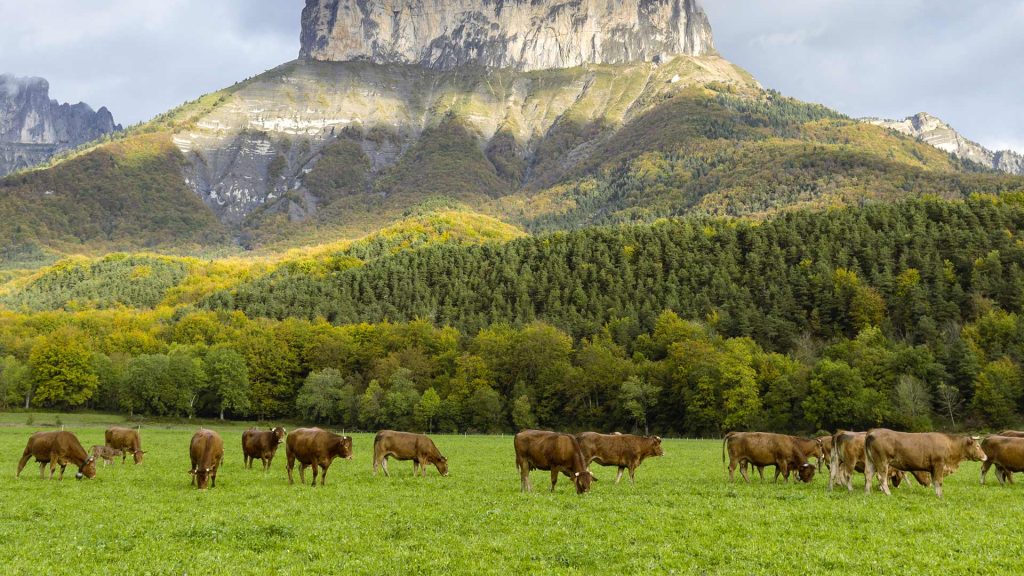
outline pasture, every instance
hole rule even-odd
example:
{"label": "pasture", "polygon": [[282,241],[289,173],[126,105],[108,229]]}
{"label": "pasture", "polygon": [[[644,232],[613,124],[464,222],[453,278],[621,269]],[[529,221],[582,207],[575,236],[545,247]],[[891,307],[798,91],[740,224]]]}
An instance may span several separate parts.
{"label": "pasture", "polygon": [[[243,425],[211,425],[225,438],[225,460],[214,489],[200,492],[190,486],[188,442],[195,427],[184,425],[143,427],[144,464],[99,465],[95,480],[74,481],[71,465],[63,482],[40,480],[33,460],[17,480],[15,468],[30,433],[53,421],[53,415],[36,416],[36,425],[25,425],[25,414],[6,414],[0,427],[0,550],[4,574],[69,573],[100,574],[540,574],[665,573],[688,574],[941,573],[1001,574],[1017,572],[1024,549],[1020,526],[1024,486],[1000,487],[990,473],[988,485],[978,486],[979,463],[967,462],[946,481],[946,498],[940,501],[929,488],[904,485],[889,499],[878,493],[826,493],[827,475],[821,474],[809,485],[727,482],[720,441],[664,440],[665,457],[649,459],[637,470],[637,485],[613,484],[615,468],[592,467],[599,480],[588,495],[578,496],[564,476],[554,494],[547,492],[548,472],[533,472],[534,494],[520,494],[511,436],[433,436],[439,448],[449,459],[451,477],[441,478],[432,467],[426,478],[413,478],[411,462],[391,462],[392,477],[372,476],[372,434],[354,434],[354,460],[334,460],[325,487],[288,486],[283,445],[269,473],[244,469],[240,441]],[[61,417],[86,447],[103,443],[103,429],[120,418],[68,416]]]}

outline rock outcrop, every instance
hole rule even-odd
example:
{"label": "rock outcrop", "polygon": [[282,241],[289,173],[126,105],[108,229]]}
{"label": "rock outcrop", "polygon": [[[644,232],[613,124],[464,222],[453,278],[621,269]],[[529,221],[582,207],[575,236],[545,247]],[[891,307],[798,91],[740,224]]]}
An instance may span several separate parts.
{"label": "rock outcrop", "polygon": [[977,143],[965,138],[949,125],[940,119],[927,113],[922,112],[902,120],[892,120],[873,118],[866,118],[864,121],[891,129],[915,138],[954,155],[958,158],[972,161],[986,167],[1012,174],[1024,174],[1024,155],[1009,150],[994,152]]}
{"label": "rock outcrop", "polygon": [[53,155],[99,138],[121,128],[115,124],[111,114],[105,107],[95,111],[86,104],[61,104],[49,98],[49,83],[43,78],[21,78],[0,74],[0,176],[44,162]]}
{"label": "rock outcrop", "polygon": [[586,64],[614,64],[657,61],[676,55],[702,56],[714,52],[712,33],[708,18],[696,0],[307,0],[302,16],[301,58],[325,61],[365,60],[380,64],[391,63],[416,64],[444,71],[468,64],[522,70],[568,68]]}

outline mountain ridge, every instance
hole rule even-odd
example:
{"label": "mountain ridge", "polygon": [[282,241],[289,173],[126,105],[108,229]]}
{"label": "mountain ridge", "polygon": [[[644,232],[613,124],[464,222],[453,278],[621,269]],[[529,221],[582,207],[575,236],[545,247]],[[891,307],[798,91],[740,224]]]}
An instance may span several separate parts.
{"label": "mountain ridge", "polygon": [[22,78],[0,73],[0,177],[15,171],[39,165],[56,155],[120,130],[121,126],[114,123],[113,116],[105,106],[95,111],[86,103],[68,104],[49,99],[49,82],[43,78],[33,77]]}

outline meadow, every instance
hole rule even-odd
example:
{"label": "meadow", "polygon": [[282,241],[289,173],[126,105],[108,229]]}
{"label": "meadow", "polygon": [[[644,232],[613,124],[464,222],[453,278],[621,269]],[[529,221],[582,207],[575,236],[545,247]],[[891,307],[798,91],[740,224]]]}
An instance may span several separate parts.
{"label": "meadow", "polygon": [[[978,485],[979,463],[968,462],[945,482],[946,497],[940,501],[929,488],[903,485],[889,499],[877,492],[865,497],[858,477],[855,492],[826,492],[827,476],[821,473],[810,485],[728,482],[719,440],[664,440],[665,456],[648,460],[638,469],[636,485],[614,483],[614,468],[593,467],[598,480],[591,493],[579,497],[564,476],[553,494],[547,491],[548,472],[533,472],[534,493],[520,494],[511,436],[433,436],[450,463],[450,476],[442,479],[432,467],[426,478],[413,478],[411,462],[391,462],[392,477],[372,476],[372,434],[354,434],[354,460],[334,460],[324,488],[288,484],[282,446],[269,473],[244,469],[239,439],[245,424],[210,424],[225,438],[225,457],[216,488],[201,492],[190,486],[188,441],[196,426],[173,424],[143,425],[144,464],[100,466],[94,480],[74,481],[72,466],[63,482],[40,480],[33,460],[16,480],[15,468],[30,433],[57,425],[54,414],[35,415],[30,426],[26,414],[0,414],[0,539],[3,574],[435,574],[594,574],[598,573],[755,574],[886,573],[1006,574],[1018,571],[1024,543],[1020,536],[1023,486]],[[120,417],[61,415],[62,423],[88,447],[102,442],[105,425],[122,422]]]}

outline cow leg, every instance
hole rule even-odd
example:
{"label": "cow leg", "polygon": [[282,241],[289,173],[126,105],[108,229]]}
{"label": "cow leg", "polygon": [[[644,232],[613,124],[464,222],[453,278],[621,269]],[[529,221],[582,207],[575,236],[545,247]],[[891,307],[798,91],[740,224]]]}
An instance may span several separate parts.
{"label": "cow leg", "polygon": [[889,462],[884,462],[881,468],[881,478],[880,482],[882,491],[888,496],[891,496],[891,492],[889,487],[890,473],[891,475]]}
{"label": "cow leg", "polygon": [[62,481],[66,466],[66,463],[62,463],[61,465],[60,463],[60,471],[59,475],[58,480]]}
{"label": "cow leg", "polygon": [[[630,483],[631,485],[635,485],[635,481],[634,477],[635,471],[635,467],[632,466],[628,468]],[[621,471],[620,474],[621,476]]]}
{"label": "cow leg", "polygon": [[321,471],[320,478],[322,488],[325,484],[326,476],[330,463],[325,464],[321,464]]}
{"label": "cow leg", "polygon": [[388,459],[388,455],[385,455],[381,461],[381,467],[385,475],[385,476],[389,477],[390,476],[387,465]]}
{"label": "cow leg", "polygon": [[620,481],[622,477],[624,471],[624,467],[620,466],[619,465],[615,482],[616,486]]}
{"label": "cow leg", "polygon": [[747,462],[742,462],[740,466],[740,471],[741,475],[748,485],[750,482],[749,476],[747,470]]}
{"label": "cow leg", "polygon": [[292,473],[294,465],[294,455],[290,452],[286,454],[286,468],[290,485],[294,483],[293,480]]}
{"label": "cow leg", "polygon": [[943,494],[942,487],[943,475],[945,471],[943,464],[934,465],[931,474],[936,493],[939,498],[942,498]]}
{"label": "cow leg", "polygon": [[307,464],[300,462],[299,466],[300,468],[300,484],[304,485],[305,484],[304,475],[305,468],[307,467]]}
{"label": "cow leg", "polygon": [[[980,484],[984,485],[986,476],[988,471],[992,464],[991,459],[988,459],[982,463],[980,474]],[[999,469],[997,468],[995,474],[1001,485],[1003,483]]]}
{"label": "cow leg", "polygon": [[212,471],[210,480],[211,480],[210,486],[211,488],[215,488],[216,484],[217,470],[218,466],[214,466]]}
{"label": "cow leg", "polygon": [[553,467],[551,471],[551,490],[553,493],[558,479],[559,471]]}
{"label": "cow leg", "polygon": [[45,468],[47,463],[45,462],[41,462],[39,463],[40,469],[40,479],[45,479]]}
{"label": "cow leg", "polygon": [[870,493],[872,484],[873,483],[875,471],[873,461],[869,457],[865,459],[864,473],[865,477],[865,494]]}
{"label": "cow leg", "polygon": [[[765,478],[764,477],[764,466],[757,466],[756,468],[758,472],[761,482],[764,482]],[[751,467],[754,468],[753,464]],[[777,480],[777,475],[776,478]]]}

